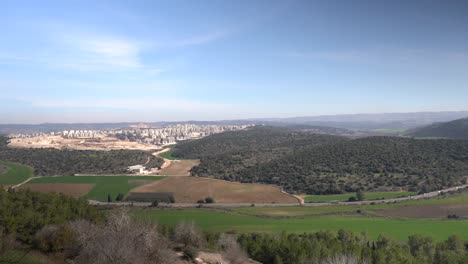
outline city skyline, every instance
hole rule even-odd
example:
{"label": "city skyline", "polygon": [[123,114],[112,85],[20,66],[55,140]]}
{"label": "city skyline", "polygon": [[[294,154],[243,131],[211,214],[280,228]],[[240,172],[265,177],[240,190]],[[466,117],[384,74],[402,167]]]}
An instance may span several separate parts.
{"label": "city skyline", "polygon": [[462,1],[439,2],[413,1],[355,1],[351,3],[323,1],[267,1],[243,2],[139,1],[132,3],[124,1],[42,1],[5,1],[0,4],[0,32],[3,40],[0,44],[0,123],[142,122],[196,120],[216,120],[344,114],[436,111],[466,111],[468,94],[468,27],[468,4]]}

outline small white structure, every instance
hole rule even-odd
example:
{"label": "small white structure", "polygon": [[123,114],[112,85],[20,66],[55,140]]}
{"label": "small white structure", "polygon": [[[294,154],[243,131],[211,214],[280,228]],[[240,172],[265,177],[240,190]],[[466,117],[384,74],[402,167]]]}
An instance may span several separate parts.
{"label": "small white structure", "polygon": [[132,172],[136,172],[142,174],[146,173],[146,167],[142,165],[133,165],[135,166],[130,166],[129,165],[128,170]]}

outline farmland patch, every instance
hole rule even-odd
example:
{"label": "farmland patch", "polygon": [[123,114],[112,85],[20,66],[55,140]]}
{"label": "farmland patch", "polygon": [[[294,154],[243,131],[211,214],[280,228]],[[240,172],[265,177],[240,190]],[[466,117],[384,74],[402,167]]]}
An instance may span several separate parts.
{"label": "farmland patch", "polygon": [[55,192],[56,193],[60,193],[74,197],[80,197],[86,195],[94,186],[94,184],[80,183],[45,183],[41,184],[41,183],[32,184],[28,184],[22,185],[20,189],[28,189],[32,191],[47,193]]}
{"label": "farmland patch", "polygon": [[213,197],[216,203],[292,203],[290,204],[298,203],[297,199],[287,194],[282,193],[278,187],[270,185],[258,184],[246,184],[205,178],[193,177],[168,177],[161,181],[152,183],[135,188],[132,192],[136,192],[151,193],[149,192],[162,193],[166,192],[174,193],[175,199],[177,203],[194,203],[207,197]]}
{"label": "farmland patch", "polygon": [[468,204],[459,204],[457,205],[418,205],[397,207],[388,209],[380,210],[375,213],[386,217],[399,218],[429,219],[448,219],[448,215],[455,219],[456,218],[468,218]]}
{"label": "farmland patch", "polygon": [[193,167],[199,165],[201,161],[197,160],[172,160],[169,166],[165,168],[163,168],[160,172],[161,175],[170,176],[190,176],[190,172]]}
{"label": "farmland patch", "polygon": [[1,166],[8,169],[2,171],[4,172],[0,174],[0,185],[13,185],[18,184],[26,180],[31,177],[33,173],[33,169],[31,167],[15,163],[7,162],[0,161],[0,166]]}

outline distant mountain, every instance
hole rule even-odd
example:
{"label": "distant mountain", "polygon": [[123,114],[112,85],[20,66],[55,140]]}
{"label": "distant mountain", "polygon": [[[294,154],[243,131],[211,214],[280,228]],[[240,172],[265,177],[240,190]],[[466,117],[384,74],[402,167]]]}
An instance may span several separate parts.
{"label": "distant mountain", "polygon": [[427,125],[437,122],[445,122],[467,117],[468,117],[468,111],[453,111],[449,112],[425,112],[403,113],[360,114],[336,115],[310,116],[284,118],[265,118],[260,120],[265,121],[295,124],[300,124],[321,126],[332,127],[355,130],[367,130],[365,131],[382,129],[391,130],[405,130]]}
{"label": "distant mountain", "polygon": [[445,138],[464,139],[468,139],[468,118],[460,119],[448,122],[440,123],[435,123],[431,125],[415,129],[409,132],[407,135],[415,137],[436,137]]}
{"label": "distant mountain", "polygon": [[288,127],[296,125],[307,126],[316,133],[352,136],[361,136],[363,133],[367,135],[379,134],[383,131],[387,134],[398,134],[406,130],[428,125],[437,122],[446,122],[462,118],[468,117],[468,111],[454,111],[450,112],[427,112],[405,113],[360,114],[310,116],[283,118],[265,118],[245,119],[229,120],[201,121],[189,120],[181,121],[131,122],[109,123],[55,123],[33,124],[0,124],[0,134],[21,133],[53,132],[65,130],[85,130],[113,129],[129,127],[157,127],[178,124],[219,125],[266,125],[273,126]]}

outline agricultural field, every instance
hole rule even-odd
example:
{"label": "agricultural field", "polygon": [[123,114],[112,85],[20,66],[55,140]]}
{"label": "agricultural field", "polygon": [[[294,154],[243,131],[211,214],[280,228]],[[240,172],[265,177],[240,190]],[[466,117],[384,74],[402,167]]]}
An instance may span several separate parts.
{"label": "agricultural field", "polygon": [[380,233],[399,240],[406,240],[409,234],[421,234],[426,236],[430,236],[439,241],[445,239],[452,234],[456,234],[464,239],[468,239],[468,221],[413,220],[415,219],[404,220],[369,217],[337,217],[299,218],[279,219],[265,218],[206,210],[202,209],[191,209],[189,210],[142,210],[132,212],[133,216],[142,219],[157,222],[161,224],[174,225],[180,222],[194,222],[201,228],[206,231],[226,232],[230,231],[235,232],[271,232],[278,233],[283,231],[299,233],[308,232],[313,232],[324,230],[336,231],[340,229],[351,230],[355,232],[365,232],[373,239],[377,238]]}
{"label": "agricultural field", "polygon": [[[312,195],[304,197],[304,201],[308,203],[321,202],[332,202],[336,201],[343,202],[347,201],[351,197],[356,197],[356,193],[344,193],[346,194],[328,195]],[[365,200],[379,200],[396,198],[403,197],[411,196],[417,194],[414,192],[399,191],[401,192],[365,192]]]}
{"label": "agricultural field", "polygon": [[3,166],[2,173],[0,173],[0,185],[11,185],[18,184],[26,180],[31,177],[33,173],[33,169],[31,167],[15,163],[7,162],[0,161],[0,166]]}
{"label": "agricultural field", "polygon": [[173,193],[175,197],[176,202],[181,203],[194,203],[207,197],[212,197],[218,203],[285,203],[298,204],[298,200],[294,197],[287,194],[282,193],[278,187],[272,185],[256,184],[246,184],[206,178],[190,177],[167,177],[164,180],[140,186],[131,191],[134,193]]}
{"label": "agricultural field", "polygon": [[197,160],[172,160],[169,166],[165,168],[164,168],[159,172],[161,175],[172,176],[190,176],[190,172],[193,167],[199,165],[201,161]]}
{"label": "agricultural field", "polygon": [[265,217],[298,217],[328,215],[345,215],[356,214],[358,211],[369,215],[390,217],[395,218],[408,218],[431,219],[447,219],[448,214],[456,214],[462,217],[468,217],[468,194],[462,192],[462,194],[447,196],[441,196],[432,199],[408,201],[395,203],[382,203],[371,205],[335,205],[313,206],[270,207],[244,207],[229,209],[237,213]]}
{"label": "agricultural field", "polygon": [[36,178],[30,181],[27,185],[40,184],[54,184],[58,183],[69,184],[94,184],[94,186],[84,197],[95,200],[102,201],[107,201],[109,194],[113,200],[114,200],[119,193],[125,195],[132,189],[150,180],[155,181],[163,179],[165,177],[149,176],[64,176],[60,177],[46,177]]}
{"label": "agricultural field", "polygon": [[28,189],[32,191],[48,193],[53,192],[57,193],[61,193],[77,198],[85,195],[89,193],[95,185],[87,183],[35,183],[31,184],[27,183],[18,188],[24,189]]}

